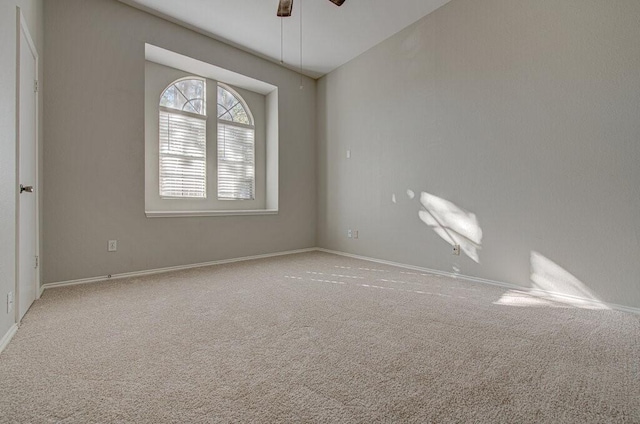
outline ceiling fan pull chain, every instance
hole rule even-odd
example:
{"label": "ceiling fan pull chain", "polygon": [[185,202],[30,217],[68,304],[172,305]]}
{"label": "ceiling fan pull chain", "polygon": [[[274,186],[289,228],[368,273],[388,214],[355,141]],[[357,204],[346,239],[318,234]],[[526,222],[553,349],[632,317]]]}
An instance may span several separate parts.
{"label": "ceiling fan pull chain", "polygon": [[304,89],[303,82],[303,77],[302,73],[303,67],[303,21],[302,0],[300,0],[300,70],[299,68],[300,74],[300,90]]}

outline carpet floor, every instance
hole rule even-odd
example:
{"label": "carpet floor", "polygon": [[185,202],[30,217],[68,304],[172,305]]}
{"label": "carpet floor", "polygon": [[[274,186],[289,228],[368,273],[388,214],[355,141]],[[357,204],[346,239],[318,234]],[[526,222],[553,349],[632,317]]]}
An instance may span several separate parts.
{"label": "carpet floor", "polygon": [[318,252],[49,290],[32,306],[13,340],[0,357],[0,423],[94,423],[111,422],[156,423],[277,422],[340,423],[640,423],[640,316],[608,310],[581,309],[492,286],[414,272]]}

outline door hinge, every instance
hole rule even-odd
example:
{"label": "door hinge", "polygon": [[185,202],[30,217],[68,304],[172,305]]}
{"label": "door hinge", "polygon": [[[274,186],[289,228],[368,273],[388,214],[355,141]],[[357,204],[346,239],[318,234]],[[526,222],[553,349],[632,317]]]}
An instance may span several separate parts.
{"label": "door hinge", "polygon": [[34,92],[39,92],[39,82],[38,80],[34,80]]}
{"label": "door hinge", "polygon": [[39,256],[35,256],[35,268],[38,268],[39,264]]}

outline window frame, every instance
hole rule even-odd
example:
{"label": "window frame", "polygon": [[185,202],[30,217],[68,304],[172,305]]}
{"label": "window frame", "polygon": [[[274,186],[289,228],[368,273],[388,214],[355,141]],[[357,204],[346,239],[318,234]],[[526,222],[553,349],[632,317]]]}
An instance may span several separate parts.
{"label": "window frame", "polygon": [[[252,112],[247,103],[240,93],[228,84],[217,80],[217,88],[221,88],[228,92],[237,99],[239,104],[241,104],[251,124],[245,124],[241,122],[230,121],[222,118],[217,114],[217,108],[216,111],[217,120],[223,120],[227,122],[231,122],[235,124],[246,125],[253,127],[255,127],[255,120]],[[231,111],[231,109],[224,108],[228,110],[225,114]],[[216,100],[217,102],[217,95]],[[216,104],[220,105],[219,103]]]}
{"label": "window frame", "polygon": [[[271,215],[279,214],[279,90],[277,86],[195,59],[145,43],[144,138],[144,210],[146,218],[159,218]],[[193,76],[207,79],[207,112],[209,120],[207,127],[207,183],[209,190],[217,189],[217,125],[217,116],[212,116],[212,100],[216,95],[217,82],[224,83],[239,95],[253,116],[255,131],[254,149],[255,153],[255,199],[238,202],[220,200],[210,192],[207,199],[189,199],[185,198],[161,199],[159,195],[158,140],[159,97],[166,88],[179,79]]]}
{"label": "window frame", "polygon": [[[229,121],[218,116],[218,108],[216,108],[216,124],[217,128],[216,135],[216,171],[217,175],[216,182],[216,193],[218,201],[252,201],[256,199],[256,181],[257,177],[256,172],[257,168],[256,159],[256,127],[254,118],[251,110],[242,96],[228,84],[218,81],[216,85],[216,103],[218,99],[217,95],[220,88],[224,89],[234,97],[243,108],[251,124],[246,124],[241,122]],[[220,197],[220,165],[219,148],[220,150],[219,128],[221,120],[224,125],[252,130],[253,139],[252,143],[253,149],[253,178],[251,192],[251,198],[245,199],[246,198]],[[231,109],[224,108],[228,110],[222,116],[230,112]]]}
{"label": "window frame", "polygon": [[[204,121],[205,129],[204,163],[204,196],[177,196],[163,195],[162,190],[162,157],[163,159],[161,132],[158,130],[158,193],[161,200],[206,200],[208,197],[208,192],[209,188],[207,171],[209,158],[208,153],[208,123],[209,117],[207,113],[207,98],[208,82],[206,78],[194,75],[189,75],[175,80],[165,87],[160,94],[158,105],[158,115],[159,119],[158,123],[160,126],[160,114],[163,112],[170,114],[180,115]],[[172,108],[161,104],[164,96],[166,92],[180,82],[190,80],[197,80],[203,83],[204,98],[202,99],[204,112],[200,114],[182,109]],[[187,101],[185,105],[193,101],[188,99],[183,93],[183,95]]]}

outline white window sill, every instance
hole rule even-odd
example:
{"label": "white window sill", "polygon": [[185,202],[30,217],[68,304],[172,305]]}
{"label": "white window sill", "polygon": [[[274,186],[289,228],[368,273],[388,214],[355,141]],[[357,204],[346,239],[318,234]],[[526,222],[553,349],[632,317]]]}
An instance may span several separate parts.
{"label": "white window sill", "polygon": [[278,215],[278,209],[260,209],[258,210],[217,210],[195,211],[145,211],[146,217],[149,218],[161,218],[184,217],[199,217],[222,216],[246,216],[269,215]]}

